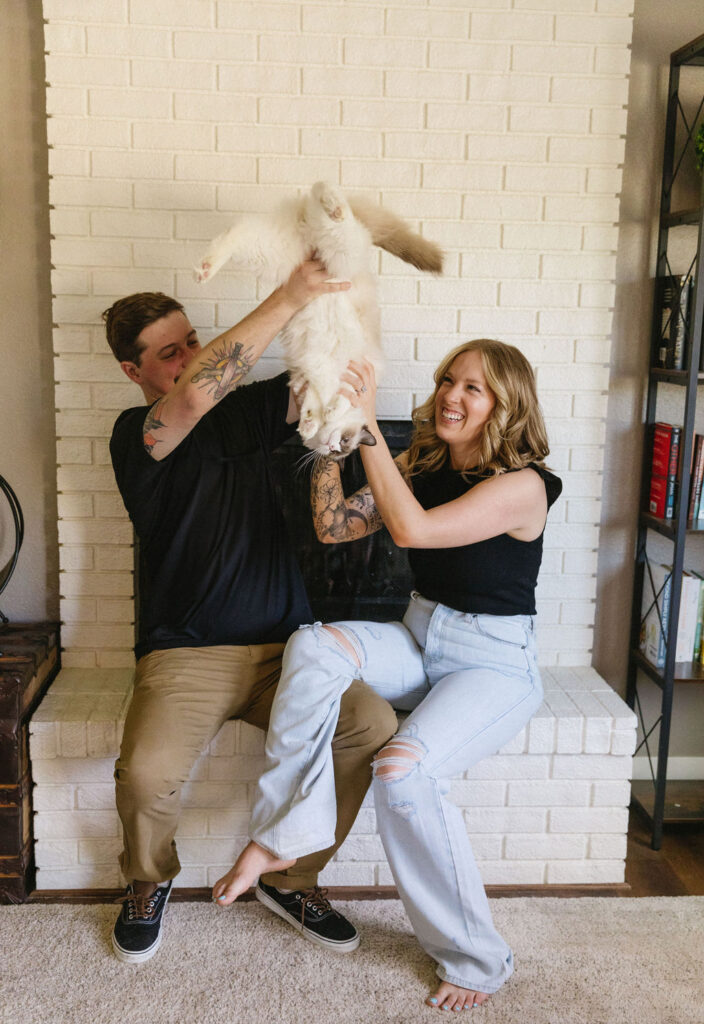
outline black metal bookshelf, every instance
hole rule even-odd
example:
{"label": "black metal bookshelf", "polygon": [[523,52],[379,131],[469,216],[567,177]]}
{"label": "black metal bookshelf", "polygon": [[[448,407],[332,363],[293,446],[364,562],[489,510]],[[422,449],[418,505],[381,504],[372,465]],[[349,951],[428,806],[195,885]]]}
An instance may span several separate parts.
{"label": "black metal bookshelf", "polygon": [[[680,100],[680,74],[682,67],[695,66],[704,68],[704,34],[671,55],[659,222],[656,275],[660,279],[672,273],[668,256],[670,231],[687,226],[698,227],[696,248],[691,265],[693,291],[690,312],[687,352],[684,369],[667,369],[654,365],[662,336],[662,317],[657,287],[653,308],[645,423],[646,436],[643,455],[627,693],[627,702],[639,714],[642,736],[638,749],[645,748],[651,768],[651,779],[633,782],[632,802],[651,824],[653,849],[660,849],[664,826],[679,823],[704,823],[704,781],[666,779],[675,685],[704,683],[704,666],[694,662],[675,662],[675,656],[686,542],[688,537],[704,532],[704,524],[687,522],[689,486],[698,389],[704,382],[704,373],[699,371],[704,317],[704,274],[700,273],[700,255],[704,250],[704,187],[698,205],[679,210],[671,208],[678,173],[693,157],[694,139],[704,108],[704,70],[701,77],[701,101],[694,117],[686,113]],[[680,446],[680,477],[673,519],[660,519],[647,511],[651,469],[651,431],[656,419],[658,389],[661,384],[681,386],[684,405]],[[666,646],[665,662],[661,668],[650,663],[640,649],[644,587],[650,585],[648,546],[650,533],[656,533],[671,542],[670,613],[663,629]],[[652,725],[645,722],[641,697],[644,676],[661,690],[659,716]],[[657,735],[657,767],[652,761]],[[662,607],[654,596],[662,624]]]}

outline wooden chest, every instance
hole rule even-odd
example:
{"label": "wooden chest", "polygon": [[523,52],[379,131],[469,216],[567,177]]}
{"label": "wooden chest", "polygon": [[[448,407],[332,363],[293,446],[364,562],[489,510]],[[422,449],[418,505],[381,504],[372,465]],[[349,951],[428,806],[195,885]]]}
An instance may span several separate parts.
{"label": "wooden chest", "polygon": [[34,888],[35,880],[32,821],[32,783],[29,756],[29,722],[33,712],[59,670],[60,652],[58,624],[50,623],[10,625],[0,630],[0,903],[23,902]]}

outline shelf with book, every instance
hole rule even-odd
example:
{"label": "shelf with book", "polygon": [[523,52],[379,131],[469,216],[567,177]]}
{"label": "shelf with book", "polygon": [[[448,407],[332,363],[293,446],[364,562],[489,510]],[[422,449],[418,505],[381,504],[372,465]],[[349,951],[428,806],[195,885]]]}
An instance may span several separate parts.
{"label": "shelf with book", "polygon": [[[639,518],[640,525],[646,527],[655,531],[671,540],[675,538],[677,531],[672,519],[666,519],[655,516],[647,512],[642,512]],[[704,521],[698,521],[697,523],[686,523],[686,534],[693,534],[704,533]]]}
{"label": "shelf with book", "polygon": [[[699,683],[704,682],[704,665],[690,661],[675,662],[674,668],[673,681],[677,683]],[[664,685],[665,679],[662,669],[659,669],[646,658],[642,651],[634,649],[631,654],[641,670],[647,674],[651,680],[661,687]]]}
{"label": "shelf with book", "polygon": [[[696,201],[689,187],[694,169],[694,138],[704,119],[704,39],[703,35],[671,55],[650,344],[641,491],[631,625],[627,701],[639,714],[642,738],[636,753],[647,753],[653,778],[647,793],[634,783],[634,803],[650,817],[653,849],[660,849],[664,825],[678,819],[675,794],[682,782],[668,779],[667,770],[675,686],[704,684],[701,647],[704,630],[704,550],[696,535],[704,532],[704,436],[699,437],[695,425],[699,386],[704,383],[702,335],[704,324],[704,274],[700,273],[700,254],[704,260],[704,185]],[[653,704],[640,699],[639,688],[653,682],[660,690],[659,716],[654,723],[644,721],[644,707],[650,715]],[[687,820],[704,822],[704,799],[695,798]],[[663,385],[676,385],[678,390],[657,398]],[[671,423],[662,421],[662,408],[677,420]],[[704,780],[691,788],[704,793]],[[680,89],[680,72],[686,69]]]}

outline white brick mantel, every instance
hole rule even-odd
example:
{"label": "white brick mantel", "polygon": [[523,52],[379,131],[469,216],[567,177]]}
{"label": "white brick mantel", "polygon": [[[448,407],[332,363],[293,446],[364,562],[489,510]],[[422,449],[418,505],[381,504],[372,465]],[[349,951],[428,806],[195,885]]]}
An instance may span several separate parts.
{"label": "white brick mantel", "polygon": [[[635,746],[636,716],[592,668],[543,668],[545,701],[526,729],[503,749],[453,781],[450,796],[462,810],[485,884],[606,884],[623,882],[632,756]],[[122,884],[117,863],[122,839],[114,798],[113,770],[132,684],[131,671],[63,669],[34,717],[30,729],[30,752],[34,782],[37,889],[110,888]],[[263,766],[263,733],[244,722],[227,722],[198,761],[183,791],[183,810],[176,839],[183,868],[176,883],[184,888],[211,885],[229,868],[245,843],[255,782]],[[349,836],[320,878],[323,885],[354,886],[393,885],[376,826],[374,808],[368,795]]]}

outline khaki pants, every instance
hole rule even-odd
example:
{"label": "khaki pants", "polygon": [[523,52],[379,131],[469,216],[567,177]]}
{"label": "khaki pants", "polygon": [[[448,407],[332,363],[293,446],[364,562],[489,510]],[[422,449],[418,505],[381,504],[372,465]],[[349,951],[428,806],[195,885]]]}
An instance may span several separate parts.
{"label": "khaki pants", "polygon": [[[132,701],[127,715],[120,754],[115,767],[116,801],[123,827],[124,849],[119,861],[123,873],[128,880],[163,881],[176,877],[180,869],[174,838],[179,819],[181,786],[186,782],[196,760],[227,719],[237,718],[266,730],[281,667],[284,644],[179,648],[153,651],[138,661]],[[289,870],[264,876],[265,883],[291,889],[308,888],[317,884],[317,876],[345,838],[354,821],[371,780],[371,759],[396,730],[396,717],[389,704],[362,682],[356,680],[344,695],[332,747],[337,798],[337,826],[334,846],[302,858]]]}

